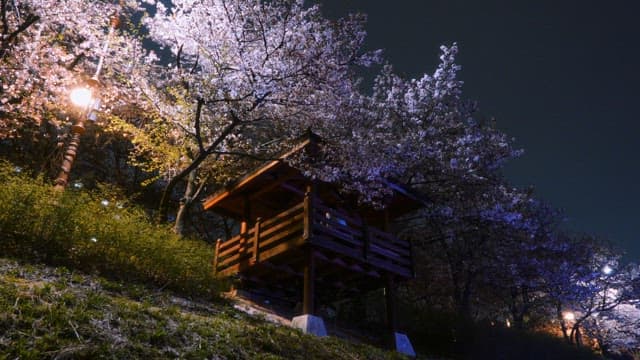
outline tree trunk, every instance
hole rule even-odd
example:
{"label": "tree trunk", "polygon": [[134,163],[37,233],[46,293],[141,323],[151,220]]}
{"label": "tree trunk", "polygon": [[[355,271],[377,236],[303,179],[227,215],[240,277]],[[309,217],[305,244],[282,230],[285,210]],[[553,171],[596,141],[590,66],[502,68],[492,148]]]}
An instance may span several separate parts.
{"label": "tree trunk", "polygon": [[195,184],[197,172],[198,171],[194,170],[189,175],[187,179],[187,183],[185,192],[183,197],[180,201],[179,208],[176,217],[175,224],[173,229],[175,233],[179,235],[183,235],[184,231],[186,217],[190,209],[194,199],[193,197],[195,189]]}
{"label": "tree trunk", "polygon": [[168,182],[163,191],[159,206],[159,210],[157,218],[157,222],[162,222],[166,221],[169,203],[173,191],[178,183],[190,174],[195,171],[202,162],[207,158],[208,154],[207,152],[200,152],[196,158],[192,162],[189,166],[180,172],[175,176]]}
{"label": "tree trunk", "polygon": [[561,326],[561,330],[563,335],[563,337],[567,343],[571,344],[571,339],[568,333],[566,332],[568,331],[562,312],[562,306],[559,302],[556,305],[556,314],[557,318],[559,321]]}
{"label": "tree trunk", "polygon": [[162,222],[166,220],[169,202],[173,191],[176,185],[193,171],[197,169],[199,166],[241,122],[239,118],[231,111],[230,115],[232,119],[231,123],[227,125],[213,142],[209,146],[205,148],[200,137],[200,113],[203,103],[198,100],[198,108],[195,122],[196,134],[196,139],[199,145],[199,153],[189,166],[181,171],[168,182],[164,190],[160,201],[157,219],[158,222]]}

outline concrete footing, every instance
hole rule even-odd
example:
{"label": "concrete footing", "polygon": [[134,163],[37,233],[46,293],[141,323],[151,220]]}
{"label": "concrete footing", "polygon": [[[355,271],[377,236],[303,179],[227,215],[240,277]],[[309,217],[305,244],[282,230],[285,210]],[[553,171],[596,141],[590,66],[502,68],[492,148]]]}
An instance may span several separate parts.
{"label": "concrete footing", "polygon": [[406,334],[396,332],[394,335],[395,339],[395,347],[396,351],[402,354],[412,357],[417,357],[410,340]]}
{"label": "concrete footing", "polygon": [[308,314],[304,314],[293,318],[291,324],[292,327],[297,328],[301,330],[305,333],[310,334],[321,337],[327,336],[327,332],[324,323],[323,319],[320,317]]}

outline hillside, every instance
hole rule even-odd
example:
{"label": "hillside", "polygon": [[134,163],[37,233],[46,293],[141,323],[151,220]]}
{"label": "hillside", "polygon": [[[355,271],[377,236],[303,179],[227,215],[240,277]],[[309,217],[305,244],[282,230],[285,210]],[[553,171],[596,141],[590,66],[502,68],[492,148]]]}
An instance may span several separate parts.
{"label": "hillside", "polygon": [[0,359],[67,359],[90,358],[113,359],[136,358],[159,359],[165,358],[208,359],[394,359],[401,356],[365,345],[353,344],[331,337],[322,339],[305,335],[294,329],[270,323],[259,317],[250,316],[236,310],[229,304],[217,302],[191,301],[168,292],[86,275],[65,269],[25,264],[0,258]]}

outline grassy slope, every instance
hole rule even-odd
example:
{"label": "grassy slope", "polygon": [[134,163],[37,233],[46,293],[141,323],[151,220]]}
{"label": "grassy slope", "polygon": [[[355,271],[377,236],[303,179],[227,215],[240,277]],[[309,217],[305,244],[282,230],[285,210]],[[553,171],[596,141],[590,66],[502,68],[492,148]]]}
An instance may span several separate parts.
{"label": "grassy slope", "polygon": [[333,338],[321,339],[306,335],[287,327],[277,326],[239,312],[225,304],[189,301],[166,292],[152,291],[141,286],[119,283],[58,268],[19,264],[14,261],[0,258],[0,359],[31,359],[54,358],[61,359],[94,358],[121,359],[125,358],[246,359],[393,359],[401,356],[364,345],[355,345]]}

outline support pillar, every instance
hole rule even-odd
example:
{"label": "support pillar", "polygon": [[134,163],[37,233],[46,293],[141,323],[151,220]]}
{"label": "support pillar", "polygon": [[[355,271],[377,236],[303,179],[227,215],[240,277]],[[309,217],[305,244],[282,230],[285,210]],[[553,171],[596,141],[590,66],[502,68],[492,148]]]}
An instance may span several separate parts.
{"label": "support pillar", "polygon": [[314,315],[315,311],[315,259],[313,255],[313,251],[311,247],[307,247],[305,256],[304,277],[303,302],[303,315],[292,318],[292,326],[301,330],[305,333],[311,334],[322,337],[327,335],[326,329],[322,318]]}
{"label": "support pillar", "polygon": [[392,274],[387,274],[386,279],[385,293],[388,334],[388,344],[390,348],[398,352],[413,357],[417,356],[407,335],[397,332],[397,316],[395,280]]}
{"label": "support pillar", "polygon": [[[386,299],[386,323],[389,334],[395,334],[396,330],[396,309],[395,296],[396,298],[395,289],[395,280],[392,274],[387,274],[386,277],[385,295]],[[390,345],[395,349],[395,340],[392,336],[390,340]]]}
{"label": "support pillar", "polygon": [[306,260],[304,270],[304,280],[303,303],[303,314],[315,315],[315,260],[312,249],[309,246],[305,251]]}

